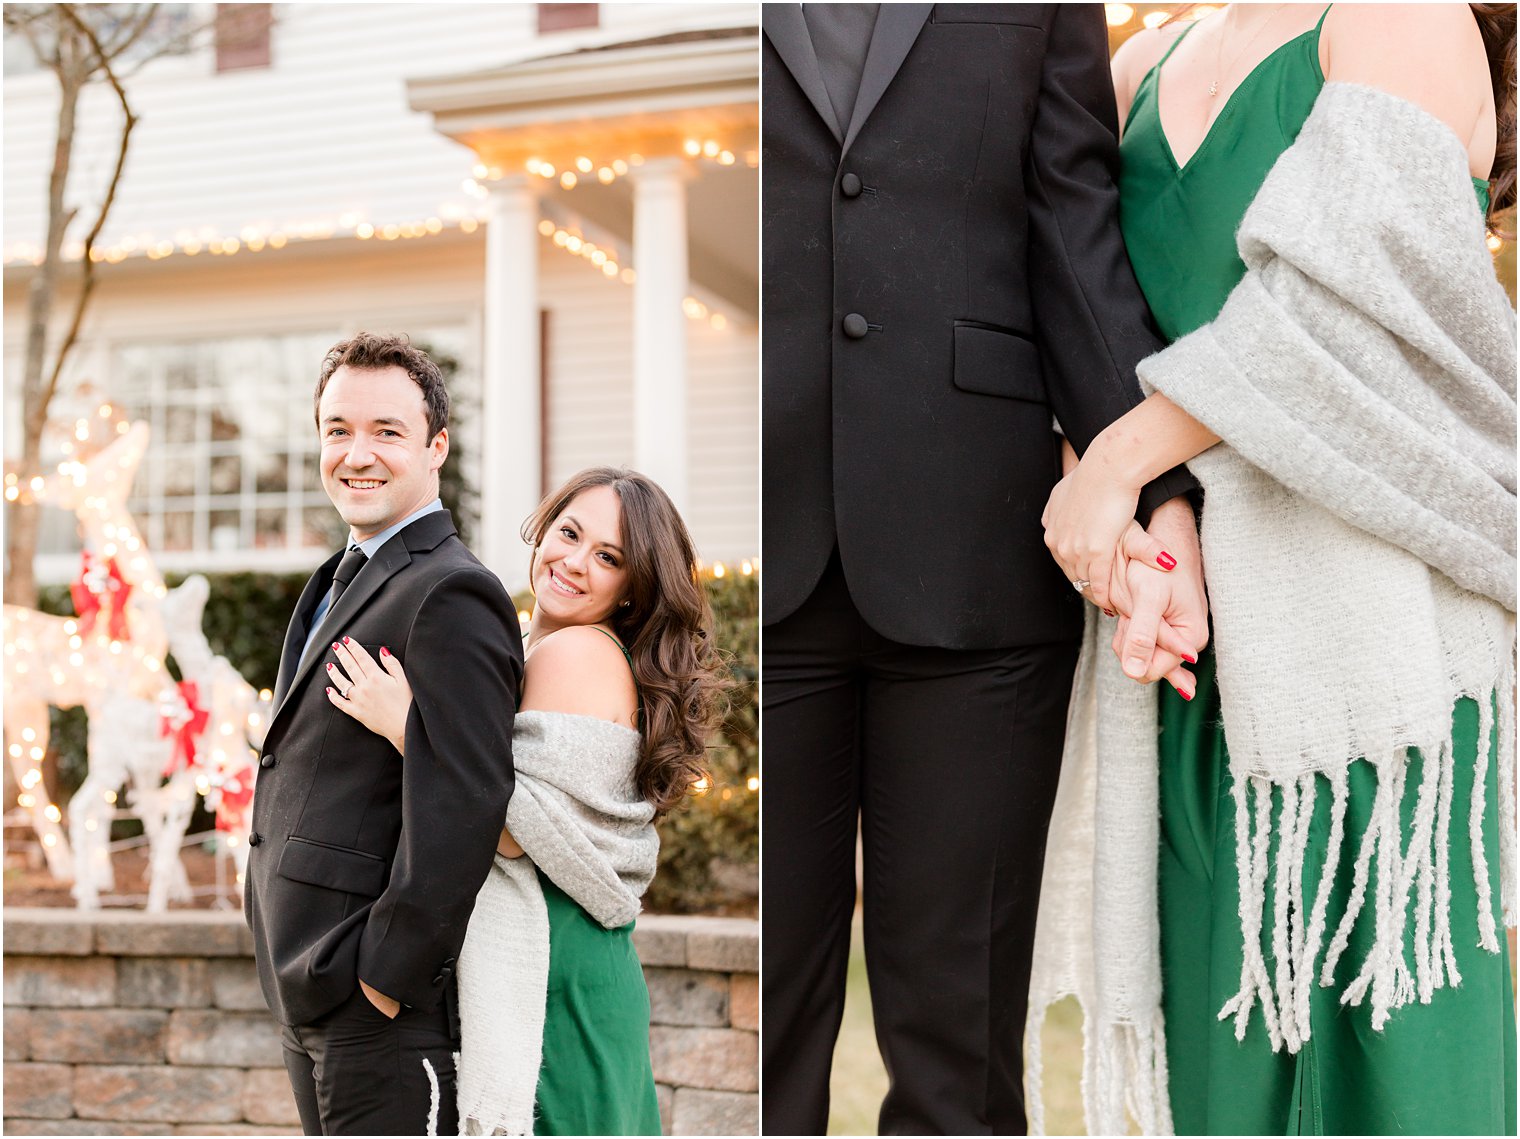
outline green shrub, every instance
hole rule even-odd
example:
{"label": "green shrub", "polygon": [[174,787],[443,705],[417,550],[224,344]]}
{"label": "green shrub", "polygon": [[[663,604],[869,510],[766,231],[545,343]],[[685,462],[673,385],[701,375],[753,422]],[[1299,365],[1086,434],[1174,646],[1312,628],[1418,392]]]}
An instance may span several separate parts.
{"label": "green shrub", "polygon": [[645,902],[651,910],[689,913],[735,901],[714,877],[714,861],[747,866],[758,862],[759,834],[758,793],[749,789],[748,780],[759,775],[758,718],[758,580],[752,576],[731,575],[707,581],[714,617],[714,639],[728,661],[733,685],[729,691],[727,713],[709,747],[710,787],[662,819],[660,868]]}
{"label": "green shrub", "polygon": [[[735,903],[713,877],[714,861],[753,865],[758,855],[758,795],[748,789],[748,779],[758,774],[758,584],[754,577],[731,575],[707,582],[715,618],[715,641],[729,662],[734,681],[727,714],[710,748],[711,787],[662,821],[661,867],[647,900],[651,910],[691,912]],[[211,587],[202,625],[212,650],[226,658],[254,688],[274,688],[285,630],[308,576],[304,574],[235,573],[206,575]],[[51,755],[56,776],[55,801],[65,803],[86,775],[86,716],[79,708],[52,711]],[[38,607],[65,616],[73,612],[66,585],[44,588]],[[191,830],[210,829],[211,818],[199,804]],[[185,575],[167,575],[170,588],[182,583]]]}

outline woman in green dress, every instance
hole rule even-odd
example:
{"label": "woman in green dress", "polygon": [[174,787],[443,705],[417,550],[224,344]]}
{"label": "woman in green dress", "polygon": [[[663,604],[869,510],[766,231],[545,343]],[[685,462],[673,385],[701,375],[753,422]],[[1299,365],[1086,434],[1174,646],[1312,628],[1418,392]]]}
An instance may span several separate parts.
{"label": "woman in green dress", "polygon": [[[661,1127],[649,1049],[649,998],[628,919],[654,871],[658,845],[652,821],[681,801],[703,774],[704,749],[720,684],[709,609],[698,578],[693,543],[672,502],[656,484],[633,471],[591,467],[546,498],[524,526],[536,603],[527,638],[523,687],[512,738],[518,785],[498,847],[498,865],[477,903],[460,965],[461,1020],[460,1119],[482,1133],[522,1133],[529,1112],[534,1135],[659,1135]],[[352,686],[337,706],[401,747],[412,696],[401,666],[387,653],[377,660],[350,646]],[[547,970],[535,981],[520,969],[522,910],[506,910],[505,929],[480,930],[491,918],[490,890],[503,889],[510,908],[523,890],[520,868],[531,863],[527,889],[547,924]],[[534,1054],[542,1056],[523,1103],[503,1074]],[[542,1002],[522,1016],[520,992],[537,984]],[[473,942],[482,943],[474,982],[467,976]],[[503,1034],[501,1022],[527,1027]]]}
{"label": "woman in green dress", "polygon": [[[1514,696],[1506,682],[1450,705],[1450,737],[1439,757],[1406,746],[1394,780],[1351,754],[1342,775],[1311,774],[1253,789],[1231,775],[1228,699],[1222,700],[1213,648],[1202,651],[1191,675],[1159,647],[1143,679],[1168,678],[1160,693],[1161,840],[1159,886],[1163,1004],[1173,1121],[1178,1134],[1515,1134],[1515,1024],[1508,958],[1493,933],[1504,787],[1495,773],[1506,762],[1490,726]],[[1514,5],[1232,5],[1193,23],[1176,21],[1131,37],[1113,60],[1122,132],[1121,223],[1135,272],[1162,333],[1172,342],[1214,322],[1248,269],[1237,249],[1236,231],[1275,163],[1294,143],[1328,81],[1364,85],[1400,97],[1442,122],[1464,146],[1477,207],[1491,214],[1515,204]],[[1125,516],[1143,479],[1233,438],[1228,416],[1202,423],[1158,391],[1102,435],[1053,495],[1047,515],[1048,543],[1072,581],[1093,582],[1092,600],[1121,609],[1124,582],[1158,571],[1116,555],[1121,537],[1094,520]],[[1377,879],[1400,874],[1400,847],[1383,841],[1388,858],[1369,857],[1376,820],[1391,811],[1408,845],[1408,895],[1420,873],[1412,834],[1435,851],[1424,870],[1450,888],[1449,896],[1419,894],[1448,932],[1431,982],[1431,930],[1380,893]],[[1359,964],[1389,947],[1394,993],[1374,993],[1369,1017]],[[1345,607],[1393,605],[1345,579]],[[1304,657],[1334,655],[1337,645],[1303,643]],[[1295,882],[1276,873],[1291,841]],[[1204,571],[1210,574],[1209,509],[1205,503]],[[1334,329],[1307,329],[1335,352]],[[1392,938],[1377,936],[1387,919],[1394,922]]]}

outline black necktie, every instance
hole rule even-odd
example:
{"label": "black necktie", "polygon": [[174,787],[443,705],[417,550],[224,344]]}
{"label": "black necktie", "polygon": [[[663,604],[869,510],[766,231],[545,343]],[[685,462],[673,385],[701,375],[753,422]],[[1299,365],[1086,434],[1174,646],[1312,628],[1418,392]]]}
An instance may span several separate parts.
{"label": "black necktie", "polygon": [[330,592],[327,612],[329,616],[342,594],[360,571],[367,560],[367,556],[359,546],[349,548],[335,570]]}

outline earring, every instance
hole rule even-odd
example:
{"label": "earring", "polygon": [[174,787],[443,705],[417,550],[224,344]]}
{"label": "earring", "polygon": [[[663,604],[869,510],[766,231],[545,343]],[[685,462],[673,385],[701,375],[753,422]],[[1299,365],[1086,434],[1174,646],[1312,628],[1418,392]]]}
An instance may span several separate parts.
{"label": "earring", "polygon": [[627,608],[631,606],[631,600],[626,599],[619,603],[619,608]]}

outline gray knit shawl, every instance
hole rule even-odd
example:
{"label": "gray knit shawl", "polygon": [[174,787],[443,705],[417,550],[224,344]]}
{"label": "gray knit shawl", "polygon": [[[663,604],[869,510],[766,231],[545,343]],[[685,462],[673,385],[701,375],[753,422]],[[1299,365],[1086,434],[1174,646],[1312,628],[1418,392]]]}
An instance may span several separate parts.
{"label": "gray knit shawl", "polygon": [[512,860],[498,855],[475,904],[458,967],[461,1034],[457,1092],[462,1134],[531,1134],[540,1063],[549,962],[549,931],[546,905],[536,870],[541,870],[608,930],[633,921],[658,864],[658,841],[652,805],[637,792],[634,774],[641,738],[634,730],[590,716],[531,711],[517,713],[512,737],[516,784],[505,823],[526,855]]}
{"label": "gray knit shawl", "polygon": [[[1498,952],[1485,852],[1478,837],[1490,743],[1498,732],[1503,911],[1514,922],[1513,612],[1516,594],[1516,316],[1494,274],[1462,143],[1422,108],[1373,88],[1328,83],[1297,139],[1272,168],[1236,235],[1247,271],[1214,321],[1140,364],[1139,376],[1225,440],[1188,464],[1207,491],[1201,531],[1236,816],[1243,969],[1239,992],[1221,1011],[1242,1039],[1249,1016],[1259,1008],[1273,1047],[1297,1050],[1309,1037],[1309,987],[1340,983],[1342,1004],[1370,1003],[1372,1028],[1382,1030],[1391,1009],[1458,982],[1450,925],[1451,712],[1461,696],[1479,702],[1481,742],[1469,818],[1480,918],[1475,940]],[[1061,792],[1047,856],[1031,1003],[1031,1122],[1039,1122],[1038,1033],[1046,1004],[1070,992],[1084,1002],[1090,1053],[1084,1091],[1091,1133],[1123,1131],[1125,1096],[1138,1105],[1146,1131],[1169,1131],[1155,902],[1156,841],[1155,762],[1154,697],[1142,709],[1118,690],[1103,621],[1094,619],[1077,679]],[[1314,797],[1327,789],[1333,798],[1326,875],[1311,894],[1300,887]],[[1367,761],[1379,777],[1372,822],[1363,835],[1344,834],[1348,766]],[[1357,844],[1352,896],[1344,914],[1328,913],[1329,883],[1343,840]],[[1363,906],[1373,907],[1375,946],[1336,982],[1351,926]],[[1399,821],[1410,747],[1425,754],[1412,825]],[[1264,890],[1269,851],[1277,868],[1273,897]],[[1414,951],[1403,948],[1412,919]]]}

